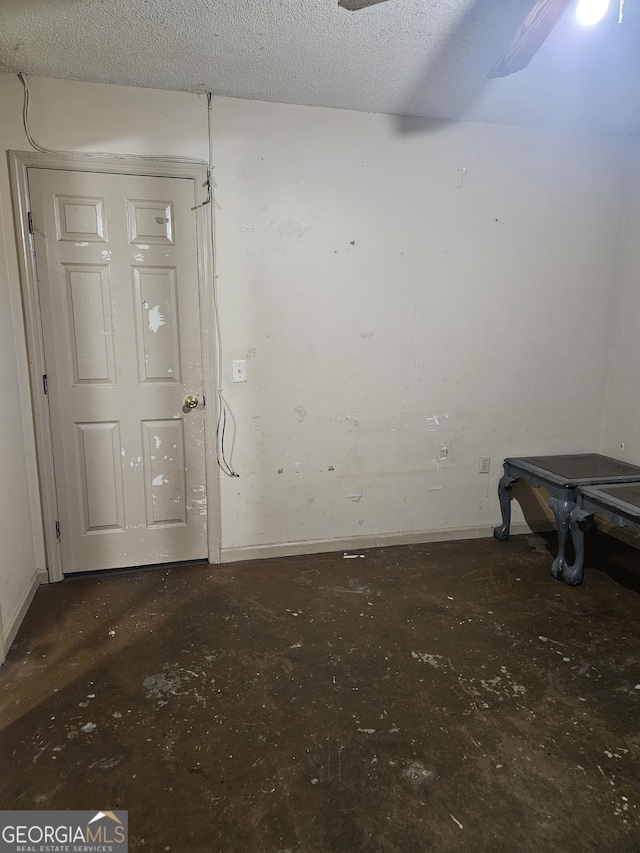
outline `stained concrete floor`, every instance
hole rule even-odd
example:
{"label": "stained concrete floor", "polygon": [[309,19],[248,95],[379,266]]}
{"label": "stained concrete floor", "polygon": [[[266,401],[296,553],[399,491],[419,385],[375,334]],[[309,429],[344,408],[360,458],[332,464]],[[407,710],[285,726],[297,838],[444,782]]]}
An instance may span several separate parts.
{"label": "stained concrete floor", "polygon": [[489,540],[367,550],[363,556],[345,560],[342,553],[238,563],[218,568],[200,565],[79,577],[40,589],[0,675],[0,804],[4,809],[128,809],[132,851],[187,853],[319,853],[463,851],[499,853],[636,853],[640,850],[639,725],[640,553],[600,534],[589,544],[587,578],[580,589],[557,583],[549,575],[553,539],[531,534],[500,543]]}

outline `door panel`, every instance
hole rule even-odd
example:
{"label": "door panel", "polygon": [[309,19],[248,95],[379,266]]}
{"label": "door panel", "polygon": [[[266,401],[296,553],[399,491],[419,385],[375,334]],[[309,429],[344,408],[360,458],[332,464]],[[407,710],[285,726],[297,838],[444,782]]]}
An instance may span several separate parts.
{"label": "door panel", "polygon": [[[203,558],[207,556],[203,409],[194,186],[193,180],[29,168],[28,172],[46,359],[64,573]],[[201,403],[193,410],[182,406],[186,395],[197,395]]]}
{"label": "door panel", "polygon": [[[62,268],[66,290],[65,298],[69,316],[68,320],[74,385],[85,383],[94,383],[116,385],[114,337],[106,332],[110,327],[112,317],[111,300],[111,287],[108,264],[96,265],[63,264]],[[102,334],[96,334],[96,330],[102,330]]]}
{"label": "door panel", "polygon": [[83,534],[110,530],[122,531],[126,528],[124,510],[124,487],[122,473],[120,445],[120,422],[109,422],[105,423],[76,423],[76,439],[78,467],[84,513],[84,523],[81,528]]}
{"label": "door panel", "polygon": [[[160,383],[181,384],[181,368],[176,271],[173,267],[165,269],[135,266],[132,270],[133,274],[137,350],[138,358],[138,376],[141,384]],[[163,327],[167,327],[160,336],[157,332]]]}

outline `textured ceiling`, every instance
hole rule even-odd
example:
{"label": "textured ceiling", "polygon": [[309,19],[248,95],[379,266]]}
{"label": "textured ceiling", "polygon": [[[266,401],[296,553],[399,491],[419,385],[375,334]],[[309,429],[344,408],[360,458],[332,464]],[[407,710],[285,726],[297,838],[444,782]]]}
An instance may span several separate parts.
{"label": "textured ceiling", "polygon": [[354,14],[339,8],[335,0],[93,0],[0,0],[0,69],[32,75],[197,92],[210,91],[221,95],[405,115],[619,132],[640,131],[640,0],[626,0],[623,25],[617,23],[617,0],[604,22],[589,30],[578,26],[571,7],[528,68],[505,79],[488,80],[486,75],[533,4],[533,0],[390,0]]}

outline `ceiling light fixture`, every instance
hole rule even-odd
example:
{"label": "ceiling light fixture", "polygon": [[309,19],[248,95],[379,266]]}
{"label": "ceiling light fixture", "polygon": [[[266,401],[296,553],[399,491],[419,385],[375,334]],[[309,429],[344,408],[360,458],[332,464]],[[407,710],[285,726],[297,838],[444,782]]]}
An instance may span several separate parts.
{"label": "ceiling light fixture", "polygon": [[578,21],[585,26],[592,26],[599,22],[605,15],[609,7],[609,0],[579,0],[576,10],[576,16]]}

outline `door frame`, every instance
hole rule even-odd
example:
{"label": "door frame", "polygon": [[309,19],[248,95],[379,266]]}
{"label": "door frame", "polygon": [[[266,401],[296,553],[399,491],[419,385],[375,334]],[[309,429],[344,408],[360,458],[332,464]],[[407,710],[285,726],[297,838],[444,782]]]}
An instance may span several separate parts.
{"label": "door frame", "polygon": [[[34,422],[40,501],[40,507],[33,509],[34,517],[41,513],[47,569],[50,582],[61,581],[64,577],[60,545],[56,533],[58,515],[51,424],[48,398],[44,392],[43,383],[46,367],[34,244],[29,227],[30,202],[27,170],[31,168],[189,179],[194,181],[194,190],[201,186],[203,199],[206,203],[209,175],[207,162],[179,162],[169,159],[143,157],[61,154],[15,151],[9,151],[10,179],[12,193],[28,358],[32,409]],[[203,392],[205,400],[204,417],[205,470],[207,506],[207,542],[209,563],[220,563],[221,538],[220,482],[216,451],[216,430],[218,407],[217,347],[213,263],[212,217],[211,202],[195,207]]]}

